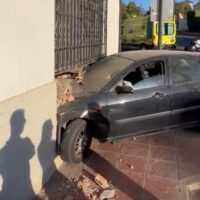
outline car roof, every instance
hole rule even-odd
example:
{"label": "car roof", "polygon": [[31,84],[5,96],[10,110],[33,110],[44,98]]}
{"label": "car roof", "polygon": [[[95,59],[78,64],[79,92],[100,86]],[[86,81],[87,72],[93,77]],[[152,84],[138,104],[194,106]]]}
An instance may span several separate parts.
{"label": "car roof", "polygon": [[114,55],[124,58],[129,59],[135,61],[142,61],[142,60],[155,57],[166,56],[181,55],[179,56],[187,55],[191,55],[195,56],[199,55],[200,57],[200,53],[196,52],[191,52],[170,50],[139,50],[135,51],[130,51],[122,52]]}

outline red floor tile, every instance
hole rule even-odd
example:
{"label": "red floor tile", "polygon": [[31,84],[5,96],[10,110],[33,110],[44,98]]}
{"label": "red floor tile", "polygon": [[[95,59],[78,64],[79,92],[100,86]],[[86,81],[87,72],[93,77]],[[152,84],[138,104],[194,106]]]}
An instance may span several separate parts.
{"label": "red floor tile", "polygon": [[118,152],[122,151],[123,145],[124,147],[125,140],[117,140],[119,141],[115,141],[113,144],[109,143],[103,144],[99,144],[97,147],[97,151],[101,150],[105,151],[114,152]]}
{"label": "red floor tile", "polygon": [[128,194],[125,192],[118,190],[116,192],[116,200],[141,200],[142,194],[142,190],[140,190],[136,192],[132,190],[129,191]]}
{"label": "red floor tile", "polygon": [[147,157],[148,153],[149,147],[148,145],[140,144],[136,144],[128,142],[126,143],[125,143],[124,147],[123,154],[130,156],[140,156]]}
{"label": "red floor tile", "polygon": [[200,168],[200,157],[199,155],[200,149],[197,151],[199,152],[197,152],[195,147],[192,147],[188,148],[182,148],[177,150],[178,154],[177,152],[178,160],[179,164],[189,164],[193,166],[193,167]]}
{"label": "red floor tile", "polygon": [[165,147],[152,146],[150,150],[150,159],[155,159],[167,161],[176,161],[176,152],[175,148]]}
{"label": "red floor tile", "polygon": [[[176,183],[176,181],[171,181],[166,179],[160,178],[151,177],[147,177],[145,188],[147,192],[144,192],[143,200],[156,200],[154,199],[161,200],[177,200],[178,198],[178,187]],[[148,191],[151,195],[151,196],[147,193]],[[153,198],[152,196],[153,194]]]}
{"label": "red floor tile", "polygon": [[182,164],[180,165],[179,163],[178,168],[178,180],[181,181],[185,179],[191,178],[191,177],[195,176],[200,175],[200,167],[198,167],[198,168],[194,166],[191,164]]}
{"label": "red floor tile", "polygon": [[94,176],[95,178],[96,174],[99,174],[108,180],[109,182],[113,180],[113,177],[115,177],[115,173],[117,169],[112,167],[112,166],[105,168],[100,167],[102,166],[85,166],[83,172],[83,174],[92,180],[94,180]]}
{"label": "red floor tile", "polygon": [[119,155],[116,153],[103,151],[100,151],[96,152],[92,152],[90,156],[88,161],[86,162],[90,165],[95,165],[103,167],[101,168],[106,168],[110,166],[116,166],[118,159]]}
{"label": "red floor tile", "polygon": [[151,136],[136,136],[138,137],[131,138],[128,140],[129,142],[136,143],[146,144],[150,144]]}
{"label": "red floor tile", "polygon": [[146,158],[142,157],[132,157],[122,156],[122,158],[118,161],[118,165],[117,168],[121,170],[129,170],[134,172],[145,173],[146,165],[147,167],[147,162]]}
{"label": "red floor tile", "polygon": [[112,182],[116,189],[117,193],[117,199],[122,200],[127,200],[131,199],[136,200],[140,200],[144,189],[143,187],[144,183],[144,174],[135,173],[130,171],[126,172],[123,172],[123,175],[121,176],[116,177],[114,182]]}
{"label": "red floor tile", "polygon": [[177,175],[176,162],[171,162],[155,161],[150,161],[148,165],[148,175],[153,176],[166,178],[173,179],[177,179]]}
{"label": "red floor tile", "polygon": [[151,144],[154,145],[162,146],[171,147],[175,146],[175,140],[176,142],[175,134],[172,132],[168,132],[164,133],[161,133],[156,135],[152,135],[151,140]]}

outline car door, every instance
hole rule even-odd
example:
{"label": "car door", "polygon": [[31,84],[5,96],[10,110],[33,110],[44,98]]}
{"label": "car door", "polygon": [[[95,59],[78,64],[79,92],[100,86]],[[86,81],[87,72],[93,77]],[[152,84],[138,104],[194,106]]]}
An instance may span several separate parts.
{"label": "car door", "polygon": [[[123,137],[140,133],[161,129],[170,125],[170,88],[168,87],[168,83],[167,72],[165,66],[164,58],[160,58],[158,59],[154,59],[131,67],[131,70],[125,74],[121,77],[119,82],[112,88],[108,95],[108,106],[109,104],[108,118],[110,125],[110,138],[117,137]],[[116,86],[123,83],[131,83],[134,89],[134,93],[130,94],[117,94],[115,90]]]}
{"label": "car door", "polygon": [[195,56],[196,54],[194,55],[172,56],[168,59],[168,64],[170,68],[171,85],[172,112],[172,125],[175,125],[192,123],[200,121],[200,63],[197,56]]}

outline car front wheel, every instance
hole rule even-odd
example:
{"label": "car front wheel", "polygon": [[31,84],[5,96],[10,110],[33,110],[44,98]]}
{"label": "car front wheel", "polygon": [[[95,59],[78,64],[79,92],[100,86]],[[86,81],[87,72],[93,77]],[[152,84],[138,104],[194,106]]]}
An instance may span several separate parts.
{"label": "car front wheel", "polygon": [[80,163],[86,155],[90,147],[91,142],[92,138],[90,132],[89,134],[89,130],[88,125],[86,121],[81,119],[77,119],[77,120],[72,121],[68,126],[63,136],[61,144],[60,153],[62,160],[67,161],[70,163]]}

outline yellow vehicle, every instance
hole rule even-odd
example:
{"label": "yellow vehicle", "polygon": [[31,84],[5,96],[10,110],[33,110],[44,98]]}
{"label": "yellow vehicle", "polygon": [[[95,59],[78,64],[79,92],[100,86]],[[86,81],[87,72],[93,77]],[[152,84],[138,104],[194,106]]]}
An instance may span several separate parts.
{"label": "yellow vehicle", "polygon": [[[158,44],[158,22],[150,22],[149,17],[147,16],[141,16],[139,17],[133,17],[126,20],[124,22],[122,25],[122,32],[121,36],[122,48],[128,48],[135,49],[133,48],[146,49],[150,49],[156,47]],[[175,21],[171,21],[167,22],[164,22],[163,27],[163,32],[162,43],[163,47],[174,47],[176,43],[176,25]]]}
{"label": "yellow vehicle", "polygon": [[[163,33],[162,42],[163,47],[171,47],[175,46],[176,42],[176,25],[175,21],[170,21],[168,22],[164,22],[163,28],[163,32],[161,33]],[[158,45],[158,22],[151,22],[152,24],[152,37],[153,45],[156,46]]]}

